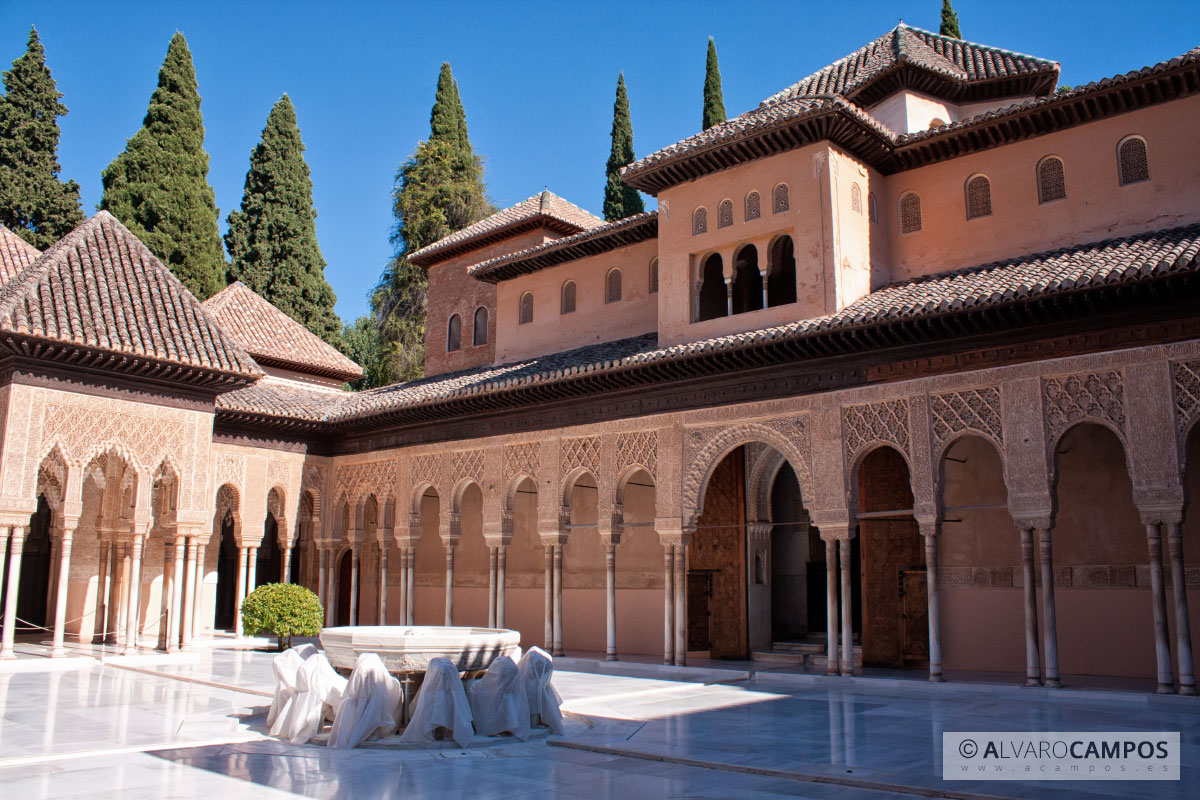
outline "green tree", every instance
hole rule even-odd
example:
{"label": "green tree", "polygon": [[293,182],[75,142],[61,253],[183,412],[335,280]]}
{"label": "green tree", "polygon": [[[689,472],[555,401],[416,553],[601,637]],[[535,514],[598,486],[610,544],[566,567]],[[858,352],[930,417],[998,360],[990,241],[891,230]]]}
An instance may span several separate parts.
{"label": "green tree", "polygon": [[962,35],[960,30],[958,16],[953,8],[950,0],[943,0],[941,14],[941,20],[939,32],[941,35],[958,39],[962,39]]}
{"label": "green tree", "polygon": [[325,263],[317,240],[310,171],[303,157],[304,147],[294,107],[286,93],[271,109],[259,144],[252,151],[240,210],[229,213],[225,240],[231,259],[226,281],[239,280],[323,339],[336,345],[343,327],[334,309],[335,295],[324,275]]}
{"label": "green tree", "polygon": [[185,38],[178,31],[172,38],[141,128],[127,143],[124,151],[102,172],[103,192],[100,206],[122,221],[200,300],[209,297],[225,285],[226,266],[218,227],[218,214],[213,191],[207,180],[209,159],[204,147],[204,129],[193,63]]}
{"label": "green tree", "polygon": [[620,169],[634,161],[633,134],[625,83],[621,72],[618,81],[614,106],[610,154],[606,166],[606,183],[603,206],[604,217],[609,222],[644,212],[644,204],[638,191],[621,180]]}
{"label": "green tree", "polygon": [[72,230],[83,219],[79,187],[74,181],[61,182],[58,177],[61,168],[56,155],[60,134],[57,119],[69,113],[49,69],[45,66],[45,51],[36,30],[31,28],[25,53],[12,64],[12,69],[3,73],[5,93],[0,99],[0,222],[39,249],[45,249]]}
{"label": "green tree", "polygon": [[346,324],[341,339],[341,349],[344,354],[364,368],[364,378],[348,383],[347,388],[357,391],[386,385],[390,378],[390,368],[385,358],[379,323],[373,316],[364,315],[359,317],[353,324]]}
{"label": "green tree", "polygon": [[706,69],[703,94],[702,130],[706,130],[726,120],[726,113],[723,101],[720,72],[717,53],[713,38],[709,36],[706,63]]}
{"label": "green tree", "polygon": [[393,214],[396,222],[391,239],[395,251],[372,295],[372,314],[381,329],[383,357],[393,380],[407,380],[422,377],[424,358],[424,328],[427,299],[427,276],[424,269],[411,263],[406,256],[485,217],[495,211],[485,197],[483,161],[474,152],[468,136],[466,115],[449,64],[442,65],[430,118],[431,134],[397,170],[393,192]]}

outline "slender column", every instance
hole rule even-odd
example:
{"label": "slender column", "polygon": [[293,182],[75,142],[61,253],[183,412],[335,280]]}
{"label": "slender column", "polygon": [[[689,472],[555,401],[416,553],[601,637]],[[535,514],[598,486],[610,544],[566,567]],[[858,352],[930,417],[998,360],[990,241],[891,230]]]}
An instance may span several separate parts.
{"label": "slender column", "polygon": [[924,536],[926,571],[928,627],[929,669],[929,680],[933,682],[943,682],[941,651],[940,647],[939,596],[937,573],[937,545],[936,524],[930,526],[931,531]]}
{"label": "slender column", "polygon": [[406,607],[407,620],[406,624],[411,626],[415,624],[414,589],[415,585],[415,555],[414,548],[407,548],[406,563],[407,584]]}
{"label": "slender column", "polygon": [[358,625],[358,596],[359,574],[359,550],[356,544],[351,546],[351,573],[349,621],[351,626]]}
{"label": "slender column", "polygon": [[11,550],[7,564],[8,580],[5,603],[3,635],[0,639],[0,659],[8,659],[15,658],[14,642],[18,593],[18,586],[20,575],[20,566],[26,529],[20,526],[12,526],[11,531]]}
{"label": "slender column", "polygon": [[293,552],[293,546],[288,544],[283,547],[282,554],[282,559],[281,574],[279,577],[279,583],[290,583]]}
{"label": "slender column", "polygon": [[235,635],[240,638],[244,635],[241,622],[241,612],[243,600],[246,594],[245,583],[245,579],[247,567],[247,561],[248,547],[238,547],[239,558],[236,585],[236,603],[234,625]]}
{"label": "slender column", "polygon": [[189,536],[185,543],[187,561],[186,565],[180,559],[180,567],[185,566],[185,580],[184,593],[182,605],[182,629],[179,642],[181,651],[190,651],[192,647],[192,641],[194,633],[194,627],[199,616],[197,609],[199,596],[200,564],[199,566],[200,550],[197,536]]}
{"label": "slender column", "polygon": [[127,541],[122,541],[120,547],[119,582],[114,588],[116,612],[114,616],[114,623],[111,627],[113,632],[111,641],[115,645],[123,644],[126,630],[129,604],[129,593],[130,585],[128,579],[131,568],[131,544]]}
{"label": "slender column", "polygon": [[615,575],[615,564],[616,544],[610,541],[607,545],[606,554],[606,627],[607,633],[606,648],[606,661],[617,661],[616,644],[616,598]]}
{"label": "slender column", "polygon": [[563,574],[562,570],[563,554],[563,544],[555,544],[553,558],[554,585],[553,612],[553,639],[554,647],[552,655],[557,656],[563,656],[563,627],[562,623],[563,605]]}
{"label": "slender column", "polygon": [[1045,669],[1044,685],[1053,688],[1061,687],[1058,664],[1055,597],[1051,538],[1052,528],[1038,528],[1038,545],[1043,597],[1043,629]]}
{"label": "slender column", "polygon": [[327,591],[327,618],[328,624],[333,625],[336,621],[336,606],[338,597],[337,578],[339,577],[337,567],[337,556],[336,549],[331,547],[329,553],[329,557],[327,565],[328,574],[326,579]]}
{"label": "slender column", "polygon": [[323,609],[327,609],[327,590],[326,581],[328,550],[323,546],[318,546],[318,596]]}
{"label": "slender column", "polygon": [[724,279],[725,284],[727,304],[727,316],[733,316],[732,280],[729,276]]}
{"label": "slender column", "polygon": [[826,547],[827,617],[827,675],[835,675],[839,674],[838,645],[838,581],[837,540],[828,538],[825,542]]}
{"label": "slender column", "polygon": [[245,596],[247,596],[257,588],[257,571],[258,547],[249,547],[247,555],[247,579]]}
{"label": "slender column", "polygon": [[548,651],[553,651],[553,636],[554,624],[553,613],[554,606],[553,563],[554,549],[553,545],[545,545],[544,610],[544,642],[543,647]]}
{"label": "slender column", "polygon": [[408,584],[406,548],[402,546],[399,548],[400,564],[400,582],[399,586],[400,604],[400,625],[408,625],[408,609],[407,586]]}
{"label": "slender column", "polygon": [[454,548],[453,544],[448,544],[446,551],[445,603],[445,626],[453,626],[453,584],[454,562]]}
{"label": "slender column", "polygon": [[1194,671],[1187,592],[1185,581],[1182,547],[1182,534],[1180,524],[1176,522],[1168,523],[1167,541],[1172,579],[1172,587],[1175,610],[1177,664],[1180,684],[1180,695],[1196,695],[1197,691]]}
{"label": "slender column", "polygon": [[167,643],[167,651],[172,654],[178,650],[180,642],[181,618],[183,611],[183,596],[184,562],[186,551],[186,541],[184,537],[177,534],[174,541],[173,564],[173,576],[171,588],[171,598],[169,608]]}
{"label": "slender column", "polygon": [[1147,523],[1146,528],[1149,557],[1149,563],[1157,672],[1157,683],[1156,694],[1171,694],[1175,692],[1172,673],[1163,574],[1162,543],[1160,523]]}
{"label": "slender column", "polygon": [[[111,542],[101,537],[99,541],[99,566],[92,643],[102,643],[104,639],[104,631],[106,626],[107,598],[106,590],[109,571],[109,561],[111,557]],[[3,560],[2,550],[7,537],[6,529],[0,529],[3,533],[0,537],[0,561]]]}
{"label": "slender column", "polygon": [[[766,269],[760,269],[760,276],[762,284],[762,308],[766,309],[769,307],[768,298],[768,273]],[[767,254],[764,252],[763,257],[765,258]]]}
{"label": "slender column", "polygon": [[64,644],[69,576],[69,568],[75,522],[68,522],[64,525],[59,554],[59,566],[56,596],[53,642],[51,653],[51,657],[66,656]]}
{"label": "slender column", "polygon": [[198,639],[201,628],[201,605],[203,590],[205,550],[206,542],[204,538],[198,537],[193,537],[195,552],[192,567],[194,574],[191,608],[192,606],[190,631],[191,639],[186,643],[190,648],[190,641]]}
{"label": "slender column", "polygon": [[491,628],[497,628],[497,586],[498,550],[497,546],[489,546],[489,578],[488,607],[488,626]]}
{"label": "slender column", "polygon": [[687,581],[687,545],[682,543],[674,547],[674,590],[675,598],[674,605],[675,621],[674,625],[675,643],[674,661],[676,665],[682,666],[686,665],[687,641],[687,603],[686,599]]}
{"label": "slender column", "polygon": [[388,544],[385,542],[380,545],[380,565],[379,588],[378,625],[387,625],[387,580],[388,558]]}
{"label": "slender column", "polygon": [[129,586],[129,599],[126,624],[125,654],[131,654],[136,652],[139,629],[139,614],[142,556],[144,537],[140,534],[135,534],[131,546],[131,556],[128,580]]}
{"label": "slender column", "polygon": [[1020,530],[1024,588],[1025,626],[1026,656],[1027,668],[1025,686],[1029,687],[1041,685],[1041,674],[1038,633],[1037,607],[1033,528],[1023,527]]}
{"label": "slender column", "polygon": [[496,603],[497,627],[504,628],[505,624],[506,569],[506,553],[507,545],[501,544],[497,549],[497,593]]}
{"label": "slender column", "polygon": [[171,601],[174,589],[174,550],[173,543],[164,538],[163,547],[163,560],[162,581],[160,595],[160,603],[159,628],[156,648],[165,652],[168,651],[170,637],[169,632],[170,623],[174,612],[171,606]]}
{"label": "slender column", "polygon": [[674,663],[674,571],[674,545],[664,544],[664,553],[664,664],[670,665]]}
{"label": "slender column", "polygon": [[840,539],[839,549],[840,553],[841,579],[841,674],[846,675],[854,675],[854,654],[852,636],[852,607],[853,603],[851,588],[851,557],[852,539]]}

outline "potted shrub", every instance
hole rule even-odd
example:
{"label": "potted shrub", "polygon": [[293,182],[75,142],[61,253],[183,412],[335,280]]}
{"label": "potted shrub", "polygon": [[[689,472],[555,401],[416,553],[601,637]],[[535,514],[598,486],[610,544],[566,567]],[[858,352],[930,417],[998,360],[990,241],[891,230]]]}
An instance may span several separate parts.
{"label": "potted shrub", "polygon": [[277,647],[281,651],[289,647],[293,636],[314,636],[320,633],[324,619],[324,611],[317,595],[305,587],[293,584],[272,583],[260,586],[248,595],[243,603],[241,612],[243,629],[247,635],[253,636],[265,633],[274,633],[278,640]]}

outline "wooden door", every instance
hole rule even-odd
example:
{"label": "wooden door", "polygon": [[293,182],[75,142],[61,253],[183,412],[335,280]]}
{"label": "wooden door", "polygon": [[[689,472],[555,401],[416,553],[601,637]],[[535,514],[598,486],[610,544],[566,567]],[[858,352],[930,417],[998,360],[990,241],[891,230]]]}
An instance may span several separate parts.
{"label": "wooden door", "polygon": [[928,637],[928,600],[926,579],[927,575],[925,569],[903,569],[901,573],[901,603],[900,636],[903,667],[927,666],[929,658]]}
{"label": "wooden door", "polygon": [[687,651],[707,651],[712,649],[711,622],[711,610],[710,606],[713,595],[713,575],[711,571],[703,570],[692,570],[687,574]]}

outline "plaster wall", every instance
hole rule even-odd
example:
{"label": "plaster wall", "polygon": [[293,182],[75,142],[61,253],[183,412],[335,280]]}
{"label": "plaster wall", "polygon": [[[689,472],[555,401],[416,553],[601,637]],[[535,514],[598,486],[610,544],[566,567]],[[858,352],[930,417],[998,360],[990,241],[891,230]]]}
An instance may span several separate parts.
{"label": "plaster wall", "polygon": [[970,118],[987,111],[1006,107],[1031,98],[1027,97],[1011,97],[960,105],[918,92],[902,90],[871,107],[867,110],[875,119],[897,133],[911,133],[927,130],[935,118],[947,123],[951,123]]}

